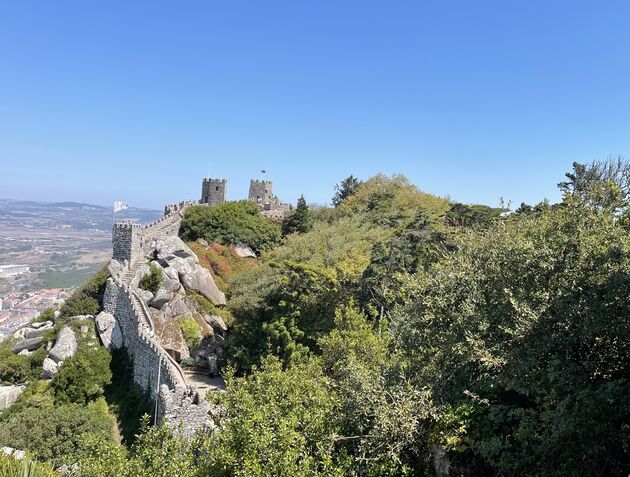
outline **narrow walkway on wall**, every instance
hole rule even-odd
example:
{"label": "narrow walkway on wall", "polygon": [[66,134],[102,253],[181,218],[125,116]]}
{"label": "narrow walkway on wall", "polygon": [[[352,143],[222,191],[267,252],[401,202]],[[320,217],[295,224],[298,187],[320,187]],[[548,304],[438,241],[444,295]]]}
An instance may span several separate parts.
{"label": "narrow walkway on wall", "polygon": [[202,397],[209,391],[214,392],[220,392],[225,391],[225,381],[220,377],[211,377],[204,373],[185,369],[184,373],[186,377],[186,382],[197,390]]}

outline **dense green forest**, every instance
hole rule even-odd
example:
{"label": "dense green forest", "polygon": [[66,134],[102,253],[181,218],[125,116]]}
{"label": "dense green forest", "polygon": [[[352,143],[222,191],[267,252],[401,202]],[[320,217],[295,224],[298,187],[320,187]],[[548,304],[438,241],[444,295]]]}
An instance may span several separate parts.
{"label": "dense green forest", "polygon": [[[630,467],[630,164],[622,159],[575,165],[558,186],[563,194],[560,203],[521,204],[517,209],[461,204],[420,191],[403,176],[377,176],[361,181],[351,176],[339,182],[330,207],[308,206],[303,197],[282,224],[262,218],[254,205],[243,202],[187,209],[180,234],[185,240],[249,245],[260,255],[256,265],[232,269],[216,278],[227,288],[228,306],[220,312],[230,324],[223,373],[227,380],[227,392],[207,395],[215,404],[218,431],[186,443],[166,428],[151,427],[149,417],[139,418],[151,406],[137,389],[126,389],[120,378],[129,369],[125,358],[82,347],[43,392],[32,385],[21,400],[0,416],[0,437],[9,435],[35,458],[55,465],[76,463],[76,476],[431,476],[435,475],[540,476],[628,475]],[[31,375],[35,356],[24,358],[0,353],[0,380],[15,383]],[[61,309],[66,315],[97,309],[102,278],[87,285]],[[43,428],[35,445],[14,436],[35,429],[52,416],[59,429],[68,429],[73,443],[53,441],[53,424]],[[122,445],[108,433],[108,407],[136,423],[124,432]]]}

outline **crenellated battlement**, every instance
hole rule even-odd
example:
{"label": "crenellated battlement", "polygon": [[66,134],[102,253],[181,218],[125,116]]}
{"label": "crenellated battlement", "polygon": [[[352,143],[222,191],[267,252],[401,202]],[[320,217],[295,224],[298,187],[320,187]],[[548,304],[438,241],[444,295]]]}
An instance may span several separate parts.
{"label": "crenellated battlement", "polygon": [[169,204],[164,207],[164,216],[177,212],[180,212],[193,205],[197,205],[197,201],[192,200],[188,200],[172,204]]}
{"label": "crenellated battlement", "polygon": [[212,206],[221,204],[226,201],[227,189],[227,180],[225,179],[204,178],[202,182],[202,191],[199,203],[202,204],[207,204]]}

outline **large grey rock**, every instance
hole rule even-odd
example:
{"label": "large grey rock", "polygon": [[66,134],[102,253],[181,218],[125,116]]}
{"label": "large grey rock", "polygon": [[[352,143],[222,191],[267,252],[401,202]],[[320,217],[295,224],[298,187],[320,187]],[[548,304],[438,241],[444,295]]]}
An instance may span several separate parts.
{"label": "large grey rock", "polygon": [[122,263],[112,258],[108,266],[108,270],[111,276],[115,281],[119,282],[126,271]]}
{"label": "large grey rock", "polygon": [[51,379],[58,371],[59,365],[52,359],[46,356],[43,363],[43,379]]}
{"label": "large grey rock", "polygon": [[34,322],[30,324],[30,327],[33,328],[38,329],[43,327],[45,328],[49,328],[53,326],[53,322],[51,321],[47,321],[43,322]]}
{"label": "large grey rock", "polygon": [[103,311],[95,318],[96,328],[98,333],[104,346],[109,349],[119,349],[123,344],[123,339],[121,330],[117,321],[113,315]]}
{"label": "large grey rock", "polygon": [[75,333],[72,329],[66,326],[67,327],[62,328],[54,346],[49,353],[49,357],[58,363],[64,361],[73,356],[76,352],[78,345]]}
{"label": "large grey rock", "polygon": [[151,291],[141,289],[137,289],[136,292],[137,294],[141,299],[143,301],[148,304],[154,297],[153,293],[149,292]]}
{"label": "large grey rock", "polygon": [[54,326],[52,322],[49,321],[44,323],[40,326],[36,328],[32,327],[25,329],[24,337],[27,339],[43,336],[46,332],[54,328]]}
{"label": "large grey rock", "polygon": [[68,318],[68,321],[76,321],[83,320],[92,321],[94,320],[94,316],[92,315],[76,315]]}
{"label": "large grey rock", "polygon": [[240,243],[236,245],[234,250],[236,254],[240,257],[245,258],[256,258],[256,255],[254,251],[248,246],[244,244]]}
{"label": "large grey rock", "polygon": [[176,257],[183,258],[196,257],[193,251],[177,236],[172,236],[159,240],[156,245],[157,258],[167,262]]}
{"label": "large grey rock", "polygon": [[42,336],[33,338],[26,339],[14,345],[12,349],[13,353],[17,354],[24,350],[33,351],[37,349],[41,346],[42,342]]}
{"label": "large grey rock", "polygon": [[190,315],[192,312],[181,297],[180,295],[175,295],[167,304],[163,306],[162,310],[166,318],[171,318],[184,315]]}
{"label": "large grey rock", "polygon": [[163,288],[160,288],[150,301],[149,305],[157,309],[161,309],[171,300],[173,293]]}
{"label": "large grey rock", "polygon": [[216,315],[203,315],[204,320],[208,325],[212,327],[213,331],[222,333],[226,332],[228,328],[224,321],[220,316]]}
{"label": "large grey rock", "polygon": [[225,294],[219,290],[209,270],[197,265],[194,272],[188,275],[183,275],[180,277],[184,286],[188,288],[199,292],[216,305],[225,305],[226,301]]}
{"label": "large grey rock", "polygon": [[8,386],[0,386],[0,410],[5,409],[15,402],[26,388],[26,385],[10,385]]}
{"label": "large grey rock", "polygon": [[161,288],[171,292],[178,292],[182,287],[180,283],[177,279],[172,279],[169,277],[164,277],[163,282]]}
{"label": "large grey rock", "polygon": [[179,277],[178,272],[176,269],[170,266],[167,266],[167,267],[163,269],[165,276],[173,280],[178,281],[179,281]]}

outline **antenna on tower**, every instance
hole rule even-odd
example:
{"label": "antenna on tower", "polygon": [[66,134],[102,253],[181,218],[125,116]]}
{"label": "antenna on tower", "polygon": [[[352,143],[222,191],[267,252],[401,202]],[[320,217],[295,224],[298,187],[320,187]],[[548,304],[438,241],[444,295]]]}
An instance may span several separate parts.
{"label": "antenna on tower", "polygon": [[211,161],[209,158],[208,163],[208,173],[207,177],[209,178],[212,176],[210,175],[211,169]]}

